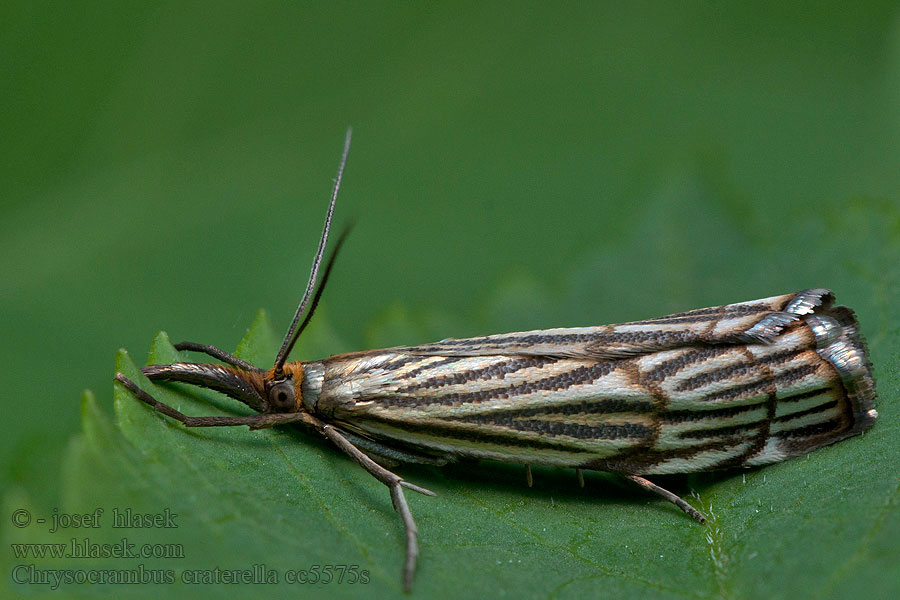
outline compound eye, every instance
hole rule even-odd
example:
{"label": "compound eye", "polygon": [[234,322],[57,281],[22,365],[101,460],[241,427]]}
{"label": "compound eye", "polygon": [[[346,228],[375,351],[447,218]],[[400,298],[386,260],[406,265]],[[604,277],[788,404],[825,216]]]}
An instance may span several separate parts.
{"label": "compound eye", "polygon": [[270,389],[268,394],[271,407],[276,412],[288,412],[295,409],[294,392],[294,388],[292,382],[288,381],[284,381],[274,385]]}

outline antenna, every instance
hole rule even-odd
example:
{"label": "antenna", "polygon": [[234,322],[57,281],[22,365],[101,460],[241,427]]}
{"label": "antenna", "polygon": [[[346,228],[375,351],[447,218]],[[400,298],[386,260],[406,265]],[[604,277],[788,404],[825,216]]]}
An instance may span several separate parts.
{"label": "antenna", "polygon": [[[352,136],[352,128],[348,128],[345,139],[344,147],[323,230],[315,257],[312,266],[308,282],[302,299],[295,313],[275,361],[274,370],[276,377],[281,377],[283,373],[282,368],[299,332],[297,326],[315,288],[319,269],[327,242],[336,201],[348,155]],[[328,271],[336,255],[336,251],[325,270]]]}
{"label": "antenna", "polygon": [[284,355],[289,356],[296,342],[311,320],[327,282],[338,254],[345,240],[352,229],[352,224],[345,227],[338,239],[331,255],[328,260],[320,283],[313,296],[311,303],[304,319],[297,330]]}

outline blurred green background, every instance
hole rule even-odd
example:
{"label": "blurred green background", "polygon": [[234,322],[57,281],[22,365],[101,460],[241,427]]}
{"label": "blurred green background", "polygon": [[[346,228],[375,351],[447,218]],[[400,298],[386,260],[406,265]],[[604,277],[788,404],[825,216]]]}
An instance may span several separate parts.
{"label": "blurred green background", "polygon": [[[505,3],[95,2],[71,3],[5,2],[0,9],[0,301],[3,377],[0,486],[47,511],[61,502],[60,459],[80,429],[79,397],[85,387],[94,391],[101,410],[111,414],[115,351],[124,346],[143,365],[152,338],[162,328],[173,337],[234,348],[261,306],[281,331],[305,285],[347,125],[355,135],[335,222],[356,224],[323,300],[321,354],[520,329],[610,323],[825,285],[858,312],[879,378],[881,422],[867,439],[884,435],[883,456],[897,449],[888,432],[897,432],[900,311],[900,7],[897,3]],[[885,467],[882,525],[898,531],[896,463]],[[711,595],[743,597],[740,588],[712,587]],[[537,597],[559,593],[534,587]]]}

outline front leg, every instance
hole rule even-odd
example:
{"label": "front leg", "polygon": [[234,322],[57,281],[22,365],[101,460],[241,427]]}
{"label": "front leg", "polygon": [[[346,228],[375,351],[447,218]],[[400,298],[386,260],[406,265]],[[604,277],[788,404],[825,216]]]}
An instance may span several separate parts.
{"label": "front leg", "polygon": [[138,399],[157,411],[180,422],[187,427],[206,427],[247,425],[252,430],[288,423],[299,422],[314,425],[307,413],[267,413],[236,417],[218,416],[190,417],[166,404],[160,402],[121,373],[116,373],[115,380],[126,388]]}
{"label": "front leg", "polygon": [[406,558],[403,574],[403,586],[405,591],[410,591],[418,553],[417,528],[402,489],[404,487],[426,495],[435,496],[431,491],[403,480],[400,476],[379,465],[355,446],[336,428],[305,412],[287,413],[268,413],[235,417],[216,416],[198,417],[187,416],[168,405],[158,401],[121,373],[116,373],[115,380],[125,387],[137,398],[155,410],[190,427],[236,426],[247,425],[252,430],[271,427],[277,425],[300,422],[313,427],[377,479],[389,488],[394,508],[401,516],[406,532]]}
{"label": "front leg", "polygon": [[331,441],[379,481],[386,485],[390,490],[393,506],[400,515],[403,521],[406,533],[406,558],[403,574],[403,587],[406,592],[411,589],[418,554],[417,533],[417,528],[411,512],[402,489],[404,487],[426,495],[434,496],[434,492],[405,481],[399,476],[378,464],[353,445],[344,435],[332,426],[310,415],[313,424],[319,432]]}

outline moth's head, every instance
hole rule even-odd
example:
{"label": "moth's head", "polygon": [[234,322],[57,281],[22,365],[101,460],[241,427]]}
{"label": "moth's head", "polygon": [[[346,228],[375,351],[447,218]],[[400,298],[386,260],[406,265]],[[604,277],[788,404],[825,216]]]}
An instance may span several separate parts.
{"label": "moth's head", "polygon": [[302,365],[299,361],[284,364],[281,369],[273,368],[265,372],[263,379],[263,393],[265,400],[265,413],[285,413],[298,412],[302,410],[302,387],[304,376]]}
{"label": "moth's head", "polygon": [[286,363],[279,374],[275,368],[265,371],[251,366],[247,368],[228,365],[178,362],[166,365],[153,365],[143,368],[143,373],[152,381],[172,381],[195,385],[219,391],[245,404],[255,411],[263,413],[288,413],[302,411],[302,395],[301,388],[305,377],[301,362]]}
{"label": "moth's head", "polygon": [[[349,149],[351,132],[348,128],[341,160],[321,238],[306,289],[283,341],[271,370],[265,371],[234,357],[222,359],[229,365],[193,363],[175,363],[167,365],[151,365],[142,370],[150,380],[174,381],[197,385],[222,392],[260,413],[294,413],[304,411],[302,389],[304,382],[304,372],[301,362],[286,362],[297,339],[311,319],[339,250],[349,231],[349,227],[343,231],[325,268],[320,287],[316,287],[317,276],[327,242],[333,213]],[[222,351],[211,351],[209,347],[185,342],[179,349],[198,350],[219,358]],[[310,299],[309,310],[301,324],[301,319]]]}

